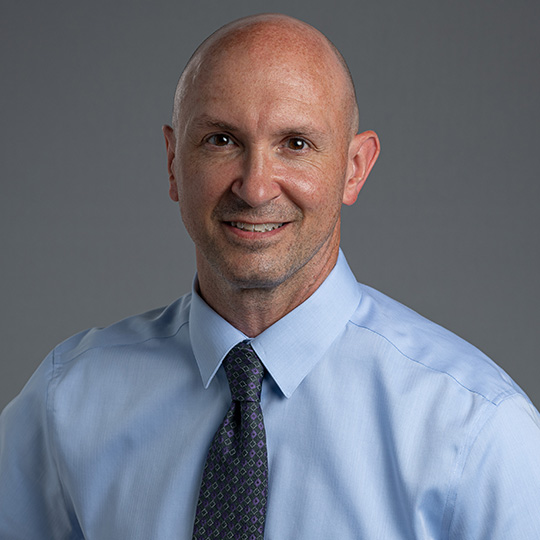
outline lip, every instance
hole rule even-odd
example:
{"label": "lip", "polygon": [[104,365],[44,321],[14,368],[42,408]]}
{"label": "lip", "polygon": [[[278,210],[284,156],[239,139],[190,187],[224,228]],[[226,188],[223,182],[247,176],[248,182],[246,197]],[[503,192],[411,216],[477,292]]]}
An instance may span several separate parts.
{"label": "lip", "polygon": [[[251,239],[267,239],[282,233],[287,226],[289,222],[274,222],[266,221],[268,222],[225,221],[223,224],[229,232],[240,238]],[[261,232],[253,230],[239,228],[233,225],[233,223],[242,223],[248,225],[259,226],[264,225],[281,223],[281,226],[274,228],[270,230],[266,230]]]}

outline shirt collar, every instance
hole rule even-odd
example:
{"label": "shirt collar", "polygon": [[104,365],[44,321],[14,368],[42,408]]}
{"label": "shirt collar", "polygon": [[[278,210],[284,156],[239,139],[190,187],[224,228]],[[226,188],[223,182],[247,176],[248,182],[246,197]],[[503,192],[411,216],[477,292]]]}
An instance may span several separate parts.
{"label": "shirt collar", "polygon": [[[290,397],[302,381],[313,368],[347,323],[360,301],[361,292],[343,254],[340,249],[337,263],[326,279],[309,298],[285,316],[256,337],[250,340],[253,347],[267,370],[286,397]],[[207,388],[229,350],[239,342],[249,338],[226,321],[207,305],[196,291],[196,277],[193,285],[189,327],[190,337],[194,353],[205,388]]]}

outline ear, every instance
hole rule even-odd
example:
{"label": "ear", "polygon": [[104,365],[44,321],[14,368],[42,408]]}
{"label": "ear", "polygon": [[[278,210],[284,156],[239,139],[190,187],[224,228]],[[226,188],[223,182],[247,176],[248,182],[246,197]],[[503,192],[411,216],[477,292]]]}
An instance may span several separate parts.
{"label": "ear", "polygon": [[351,142],[349,148],[347,174],[347,180],[345,186],[343,197],[343,203],[347,205],[352,205],[356,201],[357,197],[380,153],[380,143],[378,137],[374,131],[367,131],[356,135]]}
{"label": "ear", "polygon": [[176,140],[173,128],[168,125],[164,125],[162,129],[165,139],[167,155],[167,169],[169,177],[169,197],[175,202],[179,201],[178,191],[173,164],[175,158]]}

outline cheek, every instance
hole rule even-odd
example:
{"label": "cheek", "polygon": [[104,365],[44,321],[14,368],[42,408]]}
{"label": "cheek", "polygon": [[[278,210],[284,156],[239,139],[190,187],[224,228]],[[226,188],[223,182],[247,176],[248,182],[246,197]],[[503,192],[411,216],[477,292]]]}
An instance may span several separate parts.
{"label": "cheek", "polygon": [[198,211],[204,211],[204,207],[209,207],[217,201],[221,196],[223,192],[222,182],[220,182],[220,175],[207,167],[200,167],[193,163],[191,166],[184,167],[179,170],[178,179],[178,188],[181,206],[185,212]]}
{"label": "cheek", "polygon": [[317,164],[312,164],[308,167],[298,168],[294,171],[288,170],[287,180],[283,184],[289,198],[306,211],[312,211],[321,214],[331,214],[335,213],[336,209],[341,207],[344,185],[344,174],[336,161],[324,166]]}

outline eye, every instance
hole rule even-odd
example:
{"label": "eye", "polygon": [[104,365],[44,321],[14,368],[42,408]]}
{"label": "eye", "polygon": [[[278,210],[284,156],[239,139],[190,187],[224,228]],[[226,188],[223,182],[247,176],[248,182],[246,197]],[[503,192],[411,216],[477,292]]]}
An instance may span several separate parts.
{"label": "eye", "polygon": [[304,139],[297,137],[292,137],[286,141],[286,147],[289,149],[297,151],[302,150],[304,150],[308,148],[308,144]]}
{"label": "eye", "polygon": [[205,141],[210,144],[214,146],[223,147],[229,145],[233,142],[231,137],[225,134],[220,133],[218,134],[214,134],[207,137]]}

